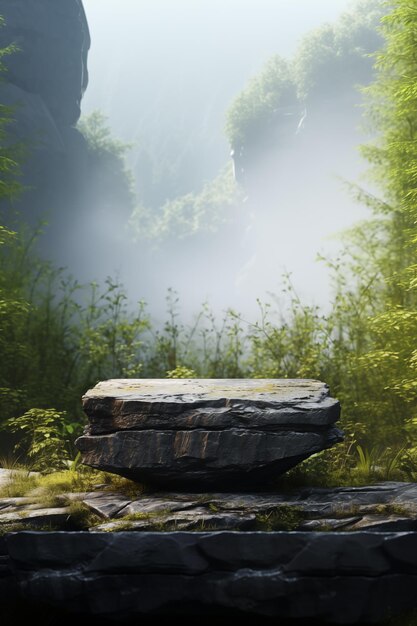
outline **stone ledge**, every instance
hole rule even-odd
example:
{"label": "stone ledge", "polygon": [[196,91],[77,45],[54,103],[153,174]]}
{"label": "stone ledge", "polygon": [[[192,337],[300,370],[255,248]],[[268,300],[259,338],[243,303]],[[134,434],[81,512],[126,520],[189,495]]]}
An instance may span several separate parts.
{"label": "stone ledge", "polygon": [[261,616],[297,619],[321,619],[323,623],[358,624],[364,622],[375,623],[393,615],[417,608],[416,586],[417,582],[417,533],[314,533],[310,532],[250,533],[223,532],[201,533],[45,533],[23,532],[5,536],[5,544],[20,600],[26,602],[47,601],[56,607],[68,608],[74,613],[126,620],[139,616],[177,613],[187,615],[201,615],[207,610],[216,610],[218,614],[235,610]]}

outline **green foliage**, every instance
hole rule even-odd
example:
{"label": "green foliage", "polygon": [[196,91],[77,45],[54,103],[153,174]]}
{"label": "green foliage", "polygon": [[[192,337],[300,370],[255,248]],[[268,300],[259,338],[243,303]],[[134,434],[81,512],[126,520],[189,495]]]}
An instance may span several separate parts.
{"label": "green foliage", "polygon": [[89,149],[99,157],[105,157],[111,155],[123,160],[130,146],[114,138],[108,125],[106,116],[101,111],[95,111],[89,115],[82,118],[78,124],[78,128],[83,135],[87,142]]}
{"label": "green foliage", "polygon": [[191,193],[166,202],[159,209],[140,206],[136,207],[133,213],[131,222],[138,240],[150,240],[157,244],[169,239],[175,241],[192,237],[197,235],[206,237],[219,231],[222,227],[235,219],[241,199],[241,195],[235,183],[230,165],[212,181],[206,184],[199,193]]}
{"label": "green foliage", "polygon": [[237,96],[230,108],[227,116],[226,131],[231,145],[235,147],[256,142],[259,137],[270,131],[278,112],[281,107],[291,107],[297,104],[297,89],[291,75],[290,68],[285,60],[277,55],[270,59],[260,75],[253,78],[243,92]]}
{"label": "green foliage", "polygon": [[314,99],[325,99],[360,84],[368,84],[372,75],[372,68],[373,62],[369,55],[381,47],[382,40],[376,28],[387,9],[382,0],[364,0],[357,3],[351,11],[342,14],[338,21],[334,24],[326,24],[306,35],[301,42],[294,60],[294,74],[299,96],[304,101],[310,101]]}
{"label": "green foliage", "polygon": [[[350,357],[350,368],[366,385],[370,402],[365,400],[365,389],[361,387],[357,405],[365,420],[373,426],[386,429],[387,439],[396,440],[400,432],[403,441],[412,442],[415,435],[414,420],[417,411],[416,390],[417,386],[415,340],[417,332],[416,290],[417,214],[415,200],[415,185],[417,169],[416,133],[417,129],[417,95],[412,85],[411,77],[415,71],[415,35],[417,28],[417,8],[403,0],[397,0],[391,13],[383,19],[382,32],[386,40],[386,48],[376,56],[377,79],[367,90],[370,119],[379,136],[375,143],[363,148],[363,152],[372,165],[372,176],[383,192],[383,200],[377,201],[363,195],[375,212],[378,235],[363,244],[364,238],[357,228],[353,233],[353,241],[357,249],[361,246],[363,255],[354,260],[354,268],[361,266],[362,270],[358,281],[361,291],[356,290],[355,301],[363,304],[361,314],[363,328],[361,349]],[[372,284],[371,298],[364,295],[366,284]],[[376,406],[379,415],[371,416]],[[366,415],[370,408],[371,415]]]}
{"label": "green foliage", "polygon": [[[126,296],[120,286],[110,281],[103,292],[94,284],[84,292],[81,287],[61,280],[62,292],[49,282],[51,268],[35,261],[25,245],[28,262],[19,265],[24,268],[24,281],[18,271],[13,282],[3,269],[4,285],[20,285],[20,290],[13,291],[16,301],[23,301],[21,320],[14,314],[8,326],[15,333],[4,340],[11,357],[0,363],[2,381],[17,381],[16,385],[3,383],[4,415],[13,418],[8,423],[15,435],[31,435],[16,441],[31,459],[31,441],[40,436],[40,452],[51,443],[60,453],[45,456],[40,468],[57,467],[63,460],[71,458],[71,449],[63,453],[61,444],[73,439],[83,422],[80,404],[81,394],[100,379],[131,376],[158,377],[271,378],[302,377],[322,379],[329,383],[333,393],[338,395],[343,407],[343,426],[347,434],[345,443],[310,459],[293,471],[292,479],[296,481],[329,484],[367,480],[380,480],[384,477],[410,479],[417,474],[417,458],[410,444],[415,436],[415,423],[410,420],[404,399],[383,384],[388,366],[386,355],[380,352],[377,359],[373,343],[378,335],[370,333],[372,316],[383,304],[376,300],[370,262],[362,262],[370,239],[364,236],[364,249],[352,263],[366,267],[352,281],[341,260],[332,264],[338,295],[331,313],[324,315],[317,308],[305,306],[296,295],[288,278],[285,292],[290,305],[285,314],[274,310],[271,304],[260,304],[260,318],[254,322],[245,321],[237,312],[230,310],[219,321],[206,304],[190,326],[182,324],[178,295],[171,290],[167,297],[168,319],[163,329],[155,330],[145,315],[142,303],[138,314],[128,312]],[[356,447],[368,448],[391,445],[391,454],[380,455],[377,471],[361,472]],[[18,235],[6,234],[10,246],[20,245]],[[42,363],[44,376],[29,363]],[[79,295],[88,295],[86,304],[80,304]],[[377,364],[371,368],[368,361],[370,353]],[[48,290],[43,283],[42,271],[46,272]],[[11,263],[9,270],[17,271],[19,263]],[[51,436],[42,440],[43,431]],[[354,248],[350,246],[350,253],[355,257]]]}
{"label": "green foliage", "polygon": [[39,479],[37,473],[32,473],[28,469],[24,470],[17,470],[13,472],[10,481],[0,488],[0,497],[8,498],[17,497],[23,497],[35,489],[39,483]]}
{"label": "green foliage", "polygon": [[[117,375],[122,376],[137,376],[142,368],[138,356],[141,346],[140,335],[148,326],[143,303],[139,303],[137,313],[130,314],[127,309],[127,298],[122,287],[109,278],[101,289],[96,283],[86,286],[82,286],[68,278],[62,272],[53,270],[40,261],[36,272],[26,274],[27,283],[21,286],[30,299],[30,315],[22,329],[32,365],[38,365],[46,379],[43,386],[37,378],[33,381],[44,404],[50,393],[56,393],[57,385],[61,392],[64,407],[74,391],[74,386],[83,385],[82,380],[96,380]],[[36,291],[30,291],[36,279]],[[36,390],[31,388],[31,398]],[[50,392],[45,385],[51,385]],[[31,346],[27,344],[32,340]]]}
{"label": "green foliage", "polygon": [[[128,311],[127,298],[121,286],[108,279],[101,289],[95,284],[82,286],[35,255],[32,248],[35,235],[27,235],[22,226],[17,233],[4,228],[0,229],[0,345],[2,355],[0,366],[0,425],[10,418],[29,417],[33,408],[40,411],[36,418],[41,421],[46,415],[42,411],[56,411],[63,419],[63,427],[72,440],[80,431],[83,420],[80,402],[81,396],[88,387],[104,378],[138,376],[141,372],[142,337],[149,325],[142,302],[136,312]],[[50,442],[55,442],[56,438],[53,432]],[[18,431],[12,428],[16,438]]]}
{"label": "green foliage", "polygon": [[[10,144],[7,133],[7,127],[13,117],[13,108],[0,103],[0,201],[10,200],[16,197],[21,191],[21,186],[18,179],[20,172],[20,162],[23,153],[22,146],[14,144]],[[3,59],[17,50],[15,46],[10,45],[0,49],[0,81],[6,72],[6,68]],[[0,28],[4,27],[4,20],[0,15]]]}
{"label": "green foliage", "polygon": [[356,448],[358,459],[352,473],[355,484],[367,484],[381,480],[394,480],[403,478],[405,476],[401,472],[401,458],[404,452],[402,449],[394,451],[390,448],[382,449],[377,446],[367,449],[363,449],[359,444]]}
{"label": "green foliage", "polygon": [[94,513],[85,505],[79,501],[71,501],[69,504],[69,513],[66,526],[70,526],[71,530],[77,530],[84,531],[102,522],[102,519],[98,515]]}
{"label": "green foliage", "polygon": [[65,419],[65,414],[54,410],[40,409],[31,409],[19,417],[6,420],[5,428],[12,433],[18,433],[19,439],[14,450],[16,454],[21,448],[25,451],[33,470],[61,469],[67,465],[70,456],[69,445],[69,437],[77,428],[77,424],[68,424]]}
{"label": "green foliage", "polygon": [[131,146],[114,138],[108,124],[107,119],[100,111],[96,111],[78,121],[78,128],[86,140],[90,157],[90,172],[89,189],[99,195],[101,205],[105,208],[107,205],[111,209],[117,208],[129,217],[135,205],[134,181],[132,173],[127,164],[127,154]]}
{"label": "green foliage", "polygon": [[178,293],[169,289],[167,299],[167,320],[162,330],[157,330],[152,333],[151,347],[145,367],[148,377],[159,377],[162,368],[163,376],[167,372],[188,370],[193,372],[195,376],[206,378],[237,378],[245,376],[244,358],[249,345],[248,337],[245,333],[242,322],[234,311],[228,310],[221,319],[217,319],[206,302],[189,326],[182,324]]}
{"label": "green foliage", "polygon": [[260,531],[266,532],[283,531],[294,531],[299,527],[305,516],[301,510],[295,506],[281,505],[266,513],[257,515],[256,518],[258,529]]}
{"label": "green foliage", "polygon": [[128,497],[136,498],[144,492],[144,487],[120,476],[96,470],[80,465],[78,467],[44,474],[28,472],[29,470],[17,470],[12,473],[11,480],[0,489],[0,497],[9,498],[13,497],[30,496],[45,507],[57,502],[64,495],[70,493],[77,493],[92,492],[100,485],[105,485],[106,490],[124,494]]}
{"label": "green foliage", "polygon": [[195,371],[189,368],[182,366],[178,366],[173,370],[167,371],[166,376],[167,378],[174,379],[189,379],[196,378],[196,374]]}
{"label": "green foliage", "polygon": [[272,57],[258,76],[254,77],[232,103],[227,115],[226,132],[231,146],[239,151],[242,146],[255,146],[274,135],[279,127],[285,126],[289,115],[294,114],[298,110],[298,120],[303,107],[316,99],[324,101],[329,97],[354,90],[357,84],[368,84],[372,77],[372,61],[369,55],[381,47],[381,38],[376,29],[387,8],[381,0],[362,0],[356,4],[350,12],[344,13],[334,25],[328,24],[310,33],[303,38],[294,58],[290,63],[277,56]]}

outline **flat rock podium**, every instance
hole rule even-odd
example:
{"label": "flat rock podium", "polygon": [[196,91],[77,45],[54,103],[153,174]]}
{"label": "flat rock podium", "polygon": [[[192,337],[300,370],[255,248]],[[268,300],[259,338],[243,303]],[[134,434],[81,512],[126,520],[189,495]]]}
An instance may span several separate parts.
{"label": "flat rock podium", "polygon": [[[327,385],[313,380],[115,380],[99,383],[83,397],[84,409],[90,422],[77,444],[86,464],[147,483],[149,489],[130,500],[124,495],[105,491],[67,496],[80,497],[84,505],[104,519],[102,525],[89,528],[89,532],[19,532],[0,537],[0,603],[46,602],[60,611],[69,610],[76,620],[82,616],[131,624],[149,616],[209,617],[252,617],[253,623],[266,618],[298,624],[371,624],[417,608],[417,485],[413,483],[387,483],[365,487],[303,488],[289,492],[281,490],[278,482],[265,490],[266,484],[307,457],[340,441],[344,437],[335,425],[340,415],[339,403],[330,397]],[[294,531],[259,530],[259,525],[293,511],[301,515]]]}
{"label": "flat rock podium", "polygon": [[194,488],[198,490],[231,488],[246,489],[264,485],[310,456],[332,446],[343,439],[343,434],[335,425],[340,415],[340,406],[337,400],[330,397],[327,385],[315,380],[295,380],[253,379],[249,380],[177,379],[143,379],[139,380],[111,380],[99,383],[83,397],[83,408],[89,419],[85,434],[76,443],[85,464],[152,485]]}

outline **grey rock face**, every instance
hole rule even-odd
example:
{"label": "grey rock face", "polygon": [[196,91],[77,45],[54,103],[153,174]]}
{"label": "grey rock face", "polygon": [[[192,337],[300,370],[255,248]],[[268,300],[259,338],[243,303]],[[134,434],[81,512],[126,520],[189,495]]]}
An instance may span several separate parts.
{"label": "grey rock face", "polygon": [[253,615],[300,619],[342,624],[374,623],[417,607],[415,588],[417,577],[417,533],[253,533],[217,532],[195,533],[43,533],[27,532],[7,535],[1,550],[0,573],[8,583],[7,587],[0,585],[0,598],[3,603],[15,593],[24,601],[45,601],[57,607],[64,607],[75,613],[115,619],[119,622],[139,616],[177,613],[199,615],[212,611],[221,615],[226,612],[243,611]]}
{"label": "grey rock face", "polygon": [[[232,530],[270,532],[278,530],[327,531],[355,531],[371,530],[376,532],[395,531],[417,531],[417,488],[415,483],[388,483],[380,485],[323,489],[313,488],[295,489],[281,493],[276,491],[257,493],[230,493],[226,492],[208,493],[165,492],[128,495],[107,490],[96,491],[89,493],[68,493],[57,495],[55,509],[46,509],[41,497],[36,496],[0,498],[0,535],[11,525],[34,527],[45,526],[52,530],[124,531],[129,530],[141,531],[206,530]],[[87,510],[97,516],[77,519],[77,508],[74,517],[70,504],[77,501]]]}
{"label": "grey rock face", "polygon": [[22,166],[23,182],[28,188],[18,201],[27,216],[62,206],[64,195],[74,193],[73,187],[81,185],[84,180],[82,173],[88,163],[88,154],[84,138],[74,127],[80,116],[81,100],[88,83],[87,59],[90,42],[89,29],[81,0],[0,0],[0,15],[4,17],[5,25],[0,28],[0,48],[14,43],[17,50],[3,59],[7,69],[0,87],[0,103],[13,107],[13,120],[7,127],[9,144],[22,143],[25,148],[25,158]]}
{"label": "grey rock face", "polygon": [[2,524],[15,524],[42,525],[64,523],[68,517],[71,509],[65,508],[33,508],[25,507],[20,510],[12,512],[0,512],[0,528]]}
{"label": "grey rock face", "polygon": [[39,95],[58,124],[74,125],[79,120],[81,99],[88,83],[87,56],[90,45],[90,36],[86,18],[81,0],[12,0],[0,0],[0,14],[5,18],[6,28],[0,30],[0,47],[12,43],[18,47],[18,51],[9,57],[6,63],[8,69],[7,80],[25,92]]}
{"label": "grey rock face", "polygon": [[90,422],[85,435],[77,440],[77,446],[83,456],[83,462],[94,467],[150,483],[177,485],[191,485],[199,490],[213,485],[221,488],[238,482],[241,488],[249,487],[279,475],[309,456],[333,445],[342,439],[342,433],[334,425],[340,414],[340,403],[330,397],[328,387],[321,382],[304,380],[117,380],[100,383],[83,397],[83,403]]}
{"label": "grey rock face", "polygon": [[143,495],[120,507],[123,498],[116,494],[99,493],[92,499],[88,498],[83,501],[94,512],[99,512],[102,518],[113,518],[99,526],[99,530],[204,530],[211,528],[237,530],[241,529],[262,531],[283,530],[329,531],[333,530],[356,531],[360,530],[387,531],[417,531],[417,492],[415,483],[389,483],[385,485],[321,489],[315,488],[296,489],[283,493],[171,493],[159,493]]}
{"label": "grey rock face", "polygon": [[131,501],[118,494],[105,494],[98,492],[100,493],[90,494],[84,499],[82,501],[92,512],[104,518],[108,519],[116,516],[119,511],[131,504]]}

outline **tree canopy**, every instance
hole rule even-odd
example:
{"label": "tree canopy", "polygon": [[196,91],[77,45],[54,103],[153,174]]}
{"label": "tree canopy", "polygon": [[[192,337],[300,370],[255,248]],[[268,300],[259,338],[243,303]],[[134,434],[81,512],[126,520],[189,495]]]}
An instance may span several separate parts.
{"label": "tree canopy", "polygon": [[289,62],[277,56],[272,57],[258,76],[253,77],[232,103],[227,114],[226,131],[231,146],[236,149],[243,145],[251,144],[260,136],[267,134],[281,107],[297,105],[302,108],[318,99],[322,100],[354,88],[359,84],[368,84],[372,78],[372,60],[369,55],[377,50],[382,44],[382,39],[377,29],[380,19],[386,12],[386,8],[381,0],[362,0],[356,4],[352,11],[343,14],[335,24],[326,24],[308,34],[303,38],[294,58]]}

